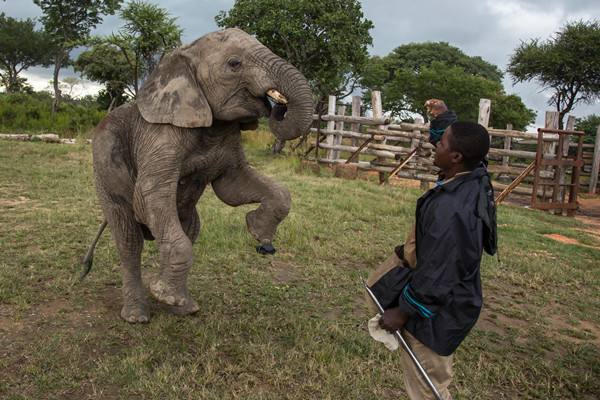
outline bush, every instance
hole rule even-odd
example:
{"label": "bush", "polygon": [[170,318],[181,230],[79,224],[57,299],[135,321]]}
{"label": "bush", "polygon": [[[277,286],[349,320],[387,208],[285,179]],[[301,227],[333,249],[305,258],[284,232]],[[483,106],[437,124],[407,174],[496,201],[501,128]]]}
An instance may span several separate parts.
{"label": "bush", "polygon": [[62,137],[88,136],[90,132],[100,121],[106,115],[106,111],[102,110],[87,98],[86,101],[69,100],[62,103],[59,111],[53,116],[51,111],[52,103],[52,96],[45,92],[36,92],[31,94],[19,93],[0,93],[0,131],[5,132],[43,133],[50,132],[55,133]]}

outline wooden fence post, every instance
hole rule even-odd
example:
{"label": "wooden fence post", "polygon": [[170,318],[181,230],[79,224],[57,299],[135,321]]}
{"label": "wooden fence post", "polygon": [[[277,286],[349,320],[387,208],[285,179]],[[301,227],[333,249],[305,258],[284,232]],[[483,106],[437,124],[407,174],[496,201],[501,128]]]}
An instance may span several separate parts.
{"label": "wooden fence post", "polygon": [[491,109],[491,100],[481,98],[479,104],[479,105],[478,123],[487,128],[489,125],[489,121]]}
{"label": "wooden fence post", "polygon": [[[371,95],[372,99],[372,110],[374,118],[382,118],[383,116],[382,104],[381,91],[372,91]],[[386,178],[384,172],[379,172],[379,183],[385,182]],[[378,125],[375,129],[382,130],[387,129],[384,125]],[[384,144],[387,143],[385,139],[380,143]]]}
{"label": "wooden fence post", "polygon": [[[328,104],[327,115],[335,115],[336,109],[336,96],[330,95],[328,99]],[[326,144],[330,145],[334,145],[334,135],[330,133],[326,133],[327,137]],[[330,132],[334,130],[335,126],[335,121],[332,120],[327,122],[326,130]],[[330,148],[327,152],[326,158],[329,160],[334,160],[333,155],[334,157],[335,151]]]}
{"label": "wooden fence post", "polygon": [[[506,136],[504,139],[504,149],[506,150],[510,150],[511,148],[511,144],[512,140],[510,136]],[[508,155],[502,157],[502,165],[507,167],[508,169],[509,165],[509,157]],[[513,125],[509,123],[506,127],[506,130],[511,130],[513,129]]]}
{"label": "wooden fence post", "polygon": [[[566,172],[564,168],[556,167],[561,171],[557,171],[559,174],[559,189],[558,198],[564,203],[564,197],[567,192],[563,186],[562,186],[565,182],[565,176]],[[566,136],[563,142],[563,148],[558,150],[562,153],[563,157],[568,156],[570,143],[570,135]],[[575,122],[576,118],[572,115],[568,117],[565,129],[569,131],[574,130]],[[559,212],[562,213],[562,211]]]}
{"label": "wooden fence post", "polygon": [[591,174],[589,188],[589,193],[592,194],[596,192],[596,188],[598,183],[598,177],[600,170],[600,126],[598,126],[595,139],[595,144],[593,154],[593,158]]}
{"label": "wooden fence post", "polygon": [[[360,96],[353,96],[352,99],[352,116],[355,117],[360,117],[361,115],[361,109],[362,97]],[[350,130],[354,132],[360,132],[360,124],[356,123],[352,123]],[[358,143],[358,139],[356,138],[352,138],[352,145],[357,147]]]}
{"label": "wooden fence post", "polygon": [[[545,129],[558,129],[559,125],[559,113],[552,111],[546,111],[545,116]],[[543,141],[543,151],[542,158],[546,156],[554,156],[555,152],[556,142]],[[546,190],[547,186],[545,184],[542,189],[542,201],[545,201],[547,197],[546,194]],[[546,168],[549,172],[553,170],[552,165]],[[554,169],[554,174],[559,173],[560,172]],[[558,167],[555,169],[559,169]]]}
{"label": "wooden fence post", "polygon": [[[333,142],[335,146],[340,145],[342,144],[342,142],[343,136],[341,135],[336,134],[335,133]],[[337,115],[345,115],[346,107],[345,105],[341,105],[337,107]],[[335,130],[343,131],[344,129],[344,122],[342,121],[337,121],[335,124]],[[340,151],[338,150],[334,150],[332,154],[334,159],[336,159],[336,160],[340,158]]]}

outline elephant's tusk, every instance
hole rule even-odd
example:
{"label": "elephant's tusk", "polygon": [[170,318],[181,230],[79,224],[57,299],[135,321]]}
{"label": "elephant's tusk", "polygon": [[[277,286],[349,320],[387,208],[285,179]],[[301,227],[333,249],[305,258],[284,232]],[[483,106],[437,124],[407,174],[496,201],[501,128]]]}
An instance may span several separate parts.
{"label": "elephant's tusk", "polygon": [[288,101],[281,93],[274,89],[271,89],[267,91],[267,95],[273,99],[275,101],[280,104],[286,104],[289,102]]}

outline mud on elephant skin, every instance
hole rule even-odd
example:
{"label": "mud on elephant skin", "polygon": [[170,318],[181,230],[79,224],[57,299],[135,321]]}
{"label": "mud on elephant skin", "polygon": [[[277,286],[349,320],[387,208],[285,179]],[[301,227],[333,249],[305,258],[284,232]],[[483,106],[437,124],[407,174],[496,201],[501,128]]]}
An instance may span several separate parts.
{"label": "mud on elephant skin", "polygon": [[[141,275],[140,260],[144,239],[156,239],[159,245],[160,259],[160,277],[150,285],[151,294],[162,302],[175,307],[180,315],[198,311],[198,304],[191,298],[187,288],[187,276],[193,261],[192,246],[200,232],[200,220],[196,210],[196,203],[209,183],[218,197],[231,207],[251,203],[261,203],[259,207],[246,215],[247,228],[259,244],[258,249],[265,253],[273,252],[272,241],[278,225],[288,214],[291,201],[289,191],[283,186],[256,172],[247,162],[241,144],[240,128],[256,127],[258,118],[269,117],[269,126],[279,140],[294,139],[308,130],[312,120],[313,98],[307,81],[297,69],[277,56],[255,39],[239,29],[228,29],[209,34],[165,56],[140,89],[136,101],[113,110],[96,128],[93,135],[93,167],[98,198],[120,256],[123,281],[123,306],[120,316],[130,323],[147,322],[150,317]],[[89,272],[95,240],[85,260]]]}

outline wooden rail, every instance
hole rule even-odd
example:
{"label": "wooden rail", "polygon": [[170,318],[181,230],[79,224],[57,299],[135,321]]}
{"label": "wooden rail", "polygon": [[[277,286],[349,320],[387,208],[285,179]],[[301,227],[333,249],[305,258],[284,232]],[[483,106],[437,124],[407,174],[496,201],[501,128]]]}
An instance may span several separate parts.
{"label": "wooden rail", "polygon": [[[327,137],[327,141],[319,143],[319,147],[327,150],[327,157],[314,157],[315,161],[332,165],[344,163],[355,165],[357,169],[380,172],[380,182],[385,182],[390,178],[384,174],[394,172],[394,168],[402,165],[398,173],[399,177],[420,180],[424,189],[428,186],[423,185],[435,181],[438,170],[433,164],[434,146],[429,143],[429,126],[422,121],[393,123],[385,116],[381,107],[381,93],[373,91],[371,108],[374,116],[360,116],[361,100],[359,96],[352,97],[352,115],[346,115],[346,107],[336,105],[335,97],[330,97],[327,115],[322,115],[321,120],[327,123],[327,128],[321,125],[320,132]],[[536,156],[537,132],[525,132],[514,130],[510,124],[504,130],[487,126],[492,105],[490,101],[481,99],[478,122],[486,126],[493,142],[488,155],[489,160],[488,171],[498,176],[494,179],[494,187],[505,189],[508,186],[497,179],[510,179],[513,184],[516,178],[520,178],[517,185],[511,189],[511,193],[532,194],[530,173],[525,173]],[[578,175],[583,178],[578,180],[579,187],[584,187],[591,193],[597,191],[600,168],[600,127],[595,144],[583,144],[582,167]],[[542,157],[546,165],[552,164],[550,153],[559,143],[559,136],[555,131],[551,130],[543,132],[544,153]],[[537,172],[540,177],[555,182],[554,189],[562,191],[561,183],[571,178],[568,172],[559,171],[560,177],[555,177],[553,171],[544,169]],[[558,120],[556,113],[547,112],[546,128],[553,129]],[[572,149],[578,145],[565,140],[562,144],[566,155],[568,149]],[[310,132],[316,132],[317,128],[312,128]],[[399,163],[400,157],[406,161]],[[408,154],[414,154],[407,160]],[[316,141],[312,141],[313,149]]]}

